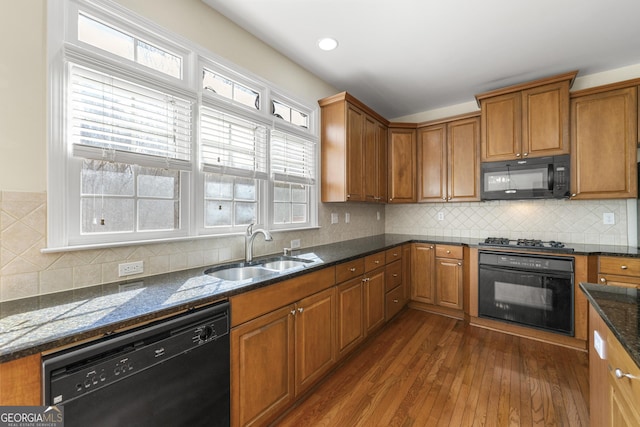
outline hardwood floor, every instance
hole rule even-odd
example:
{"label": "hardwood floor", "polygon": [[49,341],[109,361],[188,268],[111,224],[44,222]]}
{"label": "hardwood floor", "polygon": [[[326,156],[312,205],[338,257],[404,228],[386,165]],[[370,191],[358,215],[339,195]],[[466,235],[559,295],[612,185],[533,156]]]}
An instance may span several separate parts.
{"label": "hardwood floor", "polygon": [[280,426],[531,426],[588,426],[588,355],[582,352],[466,325],[462,321],[409,309],[400,314],[310,393],[308,397],[273,424]]}

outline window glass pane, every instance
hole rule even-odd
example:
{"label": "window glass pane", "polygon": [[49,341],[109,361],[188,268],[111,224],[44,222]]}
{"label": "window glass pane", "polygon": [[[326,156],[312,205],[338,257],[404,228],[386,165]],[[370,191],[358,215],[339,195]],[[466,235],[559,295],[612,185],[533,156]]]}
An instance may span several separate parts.
{"label": "window glass pane", "polygon": [[272,115],[273,115],[295,125],[306,128],[310,127],[309,126],[309,119],[308,115],[285,104],[275,100],[272,100]]}
{"label": "window glass pane", "polygon": [[233,204],[232,202],[212,201],[207,201],[205,208],[205,226],[209,227],[224,226],[232,226],[232,210]]}
{"label": "window glass pane", "polygon": [[173,200],[154,200],[144,199],[139,201],[138,206],[138,224],[139,230],[172,230],[179,227],[178,221],[179,215],[179,203]]}
{"label": "window glass pane", "polygon": [[277,182],[274,185],[274,202],[287,202],[291,201],[291,197],[290,184]]}
{"label": "window glass pane", "polygon": [[123,164],[92,160],[84,160],[81,175],[81,192],[83,196],[88,195],[110,195],[133,196],[135,191],[134,184],[134,176],[132,166]]}
{"label": "window glass pane", "polygon": [[291,205],[288,203],[274,203],[274,224],[286,224],[291,223]]}
{"label": "window glass pane", "polygon": [[260,109],[260,93],[256,90],[250,88],[225,77],[205,68],[203,71],[203,89],[214,93],[223,97],[237,102],[242,105],[258,110]]}
{"label": "window glass pane", "polygon": [[235,225],[248,225],[257,222],[257,217],[256,213],[257,205],[256,203],[251,203],[237,202],[236,205],[235,218],[236,216]]}
{"label": "window glass pane", "polygon": [[292,121],[291,120],[291,109],[287,106],[277,101],[272,101],[272,114],[276,117],[280,118],[288,122]]}
{"label": "window glass pane", "polygon": [[134,200],[130,198],[90,197],[83,197],[81,200],[81,215],[82,227],[81,231],[83,234],[98,233],[125,232],[130,232],[134,231]]}
{"label": "window glass pane", "polygon": [[179,191],[179,172],[168,170],[146,168],[142,168],[138,177],[138,195],[142,197],[146,197],[167,198],[174,199]]}
{"label": "window glass pane", "polygon": [[299,111],[292,109],[291,116],[291,123],[301,127],[308,128],[309,126],[309,120],[308,115],[305,114]]}
{"label": "window glass pane", "polygon": [[182,58],[139,40],[137,41],[138,61],[139,63],[153,69],[177,78],[181,78],[182,66]]}
{"label": "window glass pane", "polygon": [[205,179],[205,198],[211,198],[229,200],[233,199],[234,179],[233,177],[211,174],[206,174]]}
{"label": "window glass pane", "polygon": [[306,203],[307,201],[308,187],[307,187],[303,185],[292,184],[291,186],[292,200],[294,202],[302,203]]}
{"label": "window glass pane", "polygon": [[235,178],[235,199],[237,200],[256,201],[256,180],[251,179]]}
{"label": "window glass pane", "polygon": [[307,220],[307,205],[305,204],[292,204],[292,223],[305,223]]}
{"label": "window glass pane", "polygon": [[134,38],[116,29],[88,17],[82,14],[78,15],[78,39],[84,42],[119,56],[134,61]]}

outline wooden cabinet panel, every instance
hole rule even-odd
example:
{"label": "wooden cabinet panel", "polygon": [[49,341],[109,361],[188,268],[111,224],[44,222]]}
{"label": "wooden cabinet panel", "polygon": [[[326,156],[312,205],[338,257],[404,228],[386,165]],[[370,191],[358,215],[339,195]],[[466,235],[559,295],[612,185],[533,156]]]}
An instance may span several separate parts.
{"label": "wooden cabinet panel", "polygon": [[232,425],[239,426],[264,425],[293,401],[295,391],[292,370],[294,359],[294,318],[292,314],[295,306],[291,305],[260,317],[231,330],[231,413]]}
{"label": "wooden cabinet panel", "polygon": [[390,128],[388,146],[388,191],[389,203],[408,203],[416,201],[415,177],[416,173],[416,133],[415,129],[396,128]]}
{"label": "wooden cabinet panel", "polygon": [[443,258],[436,258],[436,282],[437,286],[436,297],[436,304],[445,307],[456,309],[462,309],[463,301],[462,294],[463,296],[463,272],[462,261]]}
{"label": "wooden cabinet panel", "polygon": [[590,304],[589,306],[589,377],[590,407],[590,423],[594,426],[606,426],[608,421],[608,415],[610,412],[609,401],[608,364],[606,359],[601,359],[594,348],[594,332],[596,332],[605,344],[608,337],[608,328],[600,316]]}
{"label": "wooden cabinet panel", "polygon": [[364,261],[365,267],[365,272],[369,272],[378,268],[385,265],[386,256],[385,252],[379,252],[379,253],[371,255],[365,257]]}
{"label": "wooden cabinet panel", "polygon": [[398,260],[386,265],[385,274],[385,289],[387,292],[401,285],[403,280],[402,273],[402,260],[398,258]]}
{"label": "wooden cabinet panel", "polygon": [[403,291],[402,294],[402,303],[403,307],[411,298],[412,282],[412,268],[413,264],[412,255],[412,244],[405,244],[402,248],[403,255],[402,256],[402,277],[403,275],[402,284]]}
{"label": "wooden cabinet panel", "polygon": [[447,201],[457,202],[468,201],[480,201],[480,156],[479,152],[480,126],[480,119],[476,117],[462,120],[457,120],[448,124],[448,136],[447,140],[448,152]]}
{"label": "wooden cabinet panel", "polygon": [[347,107],[347,145],[346,157],[347,187],[347,200],[352,201],[365,201],[365,195],[363,174],[364,170],[364,131],[365,117],[364,113],[348,104]]}
{"label": "wooden cabinet panel", "polygon": [[633,198],[637,197],[637,88],[633,87],[574,97],[571,101],[571,171],[572,199]]}
{"label": "wooden cabinet panel", "polygon": [[507,160],[519,157],[520,153],[521,135],[522,128],[521,123],[521,93],[515,92],[482,100],[481,105],[481,116],[482,122],[481,151],[482,161],[492,161]]}
{"label": "wooden cabinet panel", "polygon": [[608,274],[640,277],[640,258],[617,257],[601,256],[599,258],[599,274]]}
{"label": "wooden cabinet panel", "polygon": [[295,392],[297,396],[319,379],[332,367],[336,360],[336,341],[335,337],[336,317],[336,294],[335,287],[326,290],[301,300],[296,304],[295,329]]}
{"label": "wooden cabinet panel", "polygon": [[403,246],[398,246],[387,250],[385,254],[385,262],[388,264],[393,262],[393,261],[401,259],[403,254]]}
{"label": "wooden cabinet panel", "polygon": [[366,202],[386,203],[387,171],[387,127],[371,117],[366,116],[364,130],[364,167],[363,172],[365,200]]}
{"label": "wooden cabinet panel", "polygon": [[435,245],[429,244],[414,244],[412,247],[411,263],[412,261],[411,277],[412,281],[411,292],[411,299],[417,301],[431,304],[435,304]]}
{"label": "wooden cabinet panel", "polygon": [[363,283],[364,311],[364,320],[365,336],[384,324],[385,318],[385,269],[381,268],[372,272],[366,274]]}
{"label": "wooden cabinet panel", "polygon": [[341,283],[350,279],[361,276],[365,270],[364,258],[360,258],[358,259],[339,264],[335,268],[336,283]]}
{"label": "wooden cabinet panel", "polygon": [[462,260],[463,256],[463,246],[447,245],[437,244],[435,250],[436,248],[435,256],[439,258],[449,258]]}
{"label": "wooden cabinet panel", "polygon": [[522,147],[523,157],[536,157],[565,154],[570,153],[569,124],[569,81],[564,81],[546,85],[522,91]]}
{"label": "wooden cabinet panel", "polygon": [[362,279],[360,277],[350,280],[337,286],[337,343],[338,359],[344,356],[356,346],[364,338],[363,315],[363,304]]}
{"label": "wooden cabinet panel", "polygon": [[605,274],[598,274],[598,280],[597,278],[599,284],[615,286],[634,288],[640,288],[640,277]]}
{"label": "wooden cabinet panel", "polygon": [[388,320],[395,316],[403,307],[403,288],[400,286],[386,293],[385,299],[386,299],[385,305],[386,309],[386,320]]}
{"label": "wooden cabinet panel", "polygon": [[[611,332],[607,337],[607,357],[609,364],[609,370],[611,425],[612,427],[625,426],[636,426],[640,425],[640,413],[637,408],[640,407],[640,369],[627,353],[619,342]],[[621,377],[618,377],[617,373],[621,373]]]}
{"label": "wooden cabinet panel", "polygon": [[418,201],[422,202],[435,201],[439,202],[446,201],[447,195],[447,124],[441,124],[418,129],[418,143],[417,147],[418,157]]}
{"label": "wooden cabinet panel", "polygon": [[42,399],[41,392],[42,388],[41,371],[41,358],[39,353],[0,364],[0,406],[37,406],[42,404]]}

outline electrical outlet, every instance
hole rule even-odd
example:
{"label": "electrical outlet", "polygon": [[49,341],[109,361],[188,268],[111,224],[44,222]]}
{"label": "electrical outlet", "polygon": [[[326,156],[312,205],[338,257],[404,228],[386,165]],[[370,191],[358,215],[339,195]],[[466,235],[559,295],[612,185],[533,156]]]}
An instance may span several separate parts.
{"label": "electrical outlet", "polygon": [[437,215],[437,220],[442,221],[444,220],[444,213],[442,212],[438,212]]}
{"label": "electrical outlet", "polygon": [[345,223],[348,223],[346,224],[350,223],[350,213],[346,212],[348,213],[345,213]]}
{"label": "electrical outlet", "polygon": [[119,277],[143,273],[144,269],[143,265],[143,261],[137,261],[135,262],[124,263],[118,265],[119,273]]}
{"label": "electrical outlet", "polygon": [[615,223],[615,217],[614,213],[603,213],[603,224],[608,225],[614,225]]}
{"label": "electrical outlet", "polygon": [[378,221],[381,219],[381,216],[379,211],[376,212],[376,217]]}
{"label": "electrical outlet", "polygon": [[295,239],[290,241],[290,247],[291,249],[295,249],[300,248],[301,243],[300,239]]}
{"label": "electrical outlet", "polygon": [[337,224],[339,222],[339,218],[338,213],[331,213],[331,224]]}
{"label": "electrical outlet", "polygon": [[597,331],[595,329],[594,331],[594,336],[593,345],[596,352],[600,358],[604,360],[606,358],[605,349],[605,345],[604,341]]}

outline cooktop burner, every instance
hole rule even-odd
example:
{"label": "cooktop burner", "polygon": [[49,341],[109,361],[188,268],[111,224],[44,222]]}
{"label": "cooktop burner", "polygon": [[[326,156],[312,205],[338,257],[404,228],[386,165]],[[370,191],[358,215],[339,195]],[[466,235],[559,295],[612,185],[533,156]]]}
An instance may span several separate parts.
{"label": "cooktop burner", "polygon": [[575,249],[566,247],[564,243],[556,241],[545,241],[534,239],[513,239],[498,237],[487,237],[484,242],[481,242],[480,245],[515,248],[558,251],[563,252],[573,252]]}

